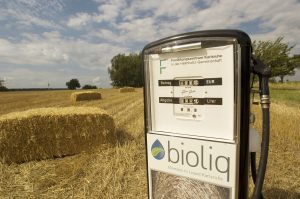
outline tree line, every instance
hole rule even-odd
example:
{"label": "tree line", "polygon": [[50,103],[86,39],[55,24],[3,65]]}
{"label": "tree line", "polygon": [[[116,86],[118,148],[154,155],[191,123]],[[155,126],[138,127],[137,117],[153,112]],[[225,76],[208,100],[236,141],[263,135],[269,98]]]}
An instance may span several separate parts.
{"label": "tree line", "polygon": [[[79,80],[74,78],[74,79],[69,80],[71,81],[66,82],[66,86],[69,88],[67,89],[74,90],[77,88],[80,88],[81,86]],[[87,84],[83,86],[82,85],[82,89],[97,89],[97,87],[98,86]]]}
{"label": "tree line", "polygon": [[5,81],[0,79],[0,91],[7,91],[8,90],[4,85]]}

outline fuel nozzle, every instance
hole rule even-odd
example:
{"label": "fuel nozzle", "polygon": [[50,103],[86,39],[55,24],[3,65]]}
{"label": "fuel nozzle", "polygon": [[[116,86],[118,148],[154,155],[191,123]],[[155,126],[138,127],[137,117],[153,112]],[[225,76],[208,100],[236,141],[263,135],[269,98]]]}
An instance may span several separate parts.
{"label": "fuel nozzle", "polygon": [[252,55],[251,57],[252,61],[252,70],[254,74],[258,75],[259,79],[259,89],[261,104],[262,108],[269,108],[270,103],[269,90],[269,79],[271,76],[271,68],[265,65],[260,59],[256,58]]}

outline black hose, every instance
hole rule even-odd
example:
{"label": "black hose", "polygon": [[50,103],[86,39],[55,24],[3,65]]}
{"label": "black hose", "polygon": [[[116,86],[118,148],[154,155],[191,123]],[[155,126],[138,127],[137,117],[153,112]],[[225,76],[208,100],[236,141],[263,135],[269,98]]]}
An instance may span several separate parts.
{"label": "black hose", "polygon": [[[250,156],[251,158],[251,172],[254,185],[256,182],[256,152],[251,152]],[[262,192],[261,191],[260,198],[260,199],[264,199]]]}
{"label": "black hose", "polygon": [[[263,135],[261,147],[261,155],[258,169],[257,176],[255,176],[255,186],[252,199],[260,199],[262,195],[261,191],[263,186],[266,169],[268,157],[269,142],[270,126],[270,121],[269,108],[262,108],[263,122],[262,120],[263,126]],[[252,162],[251,160],[251,164],[252,166]]]}
{"label": "black hose", "polygon": [[255,185],[256,177],[256,152],[251,152],[250,156],[251,158],[251,163],[250,161],[251,165],[251,173],[253,182]]}
{"label": "black hose", "polygon": [[255,153],[251,153],[251,171],[255,186],[254,189],[252,199],[259,199],[263,198],[262,194],[262,190],[263,186],[267,163],[268,155],[269,144],[270,126],[270,110],[269,87],[268,82],[269,84],[269,78],[271,75],[271,68],[267,66],[262,62],[258,59],[253,56],[251,56],[252,61],[254,65],[253,66],[253,73],[258,75],[259,77],[260,98],[262,109],[262,134],[261,152],[258,171],[256,175],[256,157]]}

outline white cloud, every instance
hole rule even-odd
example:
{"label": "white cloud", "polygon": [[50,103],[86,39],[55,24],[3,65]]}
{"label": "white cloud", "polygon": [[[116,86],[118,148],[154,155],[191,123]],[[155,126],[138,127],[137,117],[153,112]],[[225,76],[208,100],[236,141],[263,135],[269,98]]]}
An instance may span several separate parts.
{"label": "white cloud", "polygon": [[63,73],[49,72],[32,70],[27,68],[16,68],[18,69],[13,69],[5,73],[6,76],[9,76],[9,79],[6,80],[6,87],[11,88],[47,88],[48,84],[48,80],[50,83],[50,87],[62,87],[66,87],[64,86],[66,81],[68,80]]}
{"label": "white cloud", "polygon": [[264,33],[259,33],[251,35],[253,40],[273,40],[280,36],[284,36],[285,42],[289,42],[292,45],[296,45],[292,53],[300,53],[300,23],[299,16],[300,4],[292,0],[288,0],[290,1],[278,2],[279,1],[274,2],[274,1],[270,4],[264,6],[265,9],[252,13],[254,15],[258,15],[264,21],[260,25],[261,30],[270,29]]}
{"label": "white cloud", "polygon": [[62,0],[15,0],[11,0],[9,1],[5,1],[4,4],[6,8],[21,11],[23,11],[23,13],[29,13],[36,16],[41,16],[41,15],[50,17],[63,10],[64,4]]}
{"label": "white cloud", "polygon": [[20,43],[13,43],[4,39],[0,39],[0,54],[1,62],[16,64],[22,64],[41,65],[54,63],[59,64],[68,61],[68,54],[61,49],[54,45],[45,41],[23,41]]}
{"label": "white cloud", "polygon": [[16,29],[20,25],[24,25],[29,26],[34,25],[43,27],[47,28],[60,29],[63,28],[58,24],[48,19],[54,16],[59,12],[63,11],[64,4],[59,0],[50,0],[52,1],[44,0],[12,0],[10,1],[4,1],[0,2],[0,19],[12,19],[16,20]]}
{"label": "white cloud", "polygon": [[126,2],[122,0],[113,0],[108,3],[101,5],[98,7],[99,13],[99,15],[94,18],[96,22],[107,21],[111,22],[114,21],[119,14],[121,9],[126,5]]}
{"label": "white cloud", "polygon": [[117,28],[122,36],[125,37],[128,42],[133,42],[131,41],[140,42],[148,42],[152,40],[157,39],[157,31],[158,27],[157,27],[153,18],[147,17],[149,18],[135,19],[128,22],[123,22],[115,25],[115,28]]}
{"label": "white cloud", "polygon": [[79,39],[68,39],[64,38],[57,32],[46,32],[41,35],[27,35],[27,38],[18,43],[13,43],[4,39],[0,39],[0,58],[1,62],[13,64],[24,64],[42,66],[42,65],[61,64],[72,64],[77,65],[83,68],[88,68],[92,69],[106,67],[110,63],[110,59],[116,54],[129,51],[125,48],[116,46],[106,43],[92,43]]}
{"label": "white cloud", "polygon": [[92,22],[99,23],[106,22],[113,23],[119,15],[119,14],[124,6],[126,6],[126,1],[124,0],[110,0],[110,1],[103,3],[102,1],[97,3],[101,3],[98,7],[98,12],[89,14],[90,13],[78,13],[73,16],[70,17],[67,23],[68,27],[78,28],[82,28],[89,23],[94,23]]}
{"label": "white cloud", "polygon": [[109,22],[109,26],[104,29],[95,30],[93,27],[87,34],[92,37],[97,37],[111,41],[127,43],[125,42],[140,42],[144,43],[168,36],[188,31],[212,29],[217,29],[238,28],[241,24],[256,23],[257,28],[256,32],[262,32],[252,36],[255,38],[273,38],[281,35],[285,36],[287,41],[296,44],[300,39],[299,29],[300,25],[300,20],[298,20],[298,13],[300,9],[300,4],[295,0],[287,0],[283,2],[278,0],[267,1],[262,4],[260,0],[244,1],[233,0],[223,1],[206,0],[202,2],[203,8],[199,7],[199,2],[194,0],[190,1],[171,0],[151,1],[136,0],[129,3],[122,1],[108,1],[110,2],[99,1],[99,12],[91,14],[88,22],[95,23],[101,23],[105,20]]}
{"label": "white cloud", "polygon": [[77,28],[87,25],[87,23],[88,23],[92,20],[92,16],[87,13],[78,13],[74,16],[70,17],[70,18],[67,23],[68,26],[70,27]]}
{"label": "white cloud", "polygon": [[100,83],[101,79],[101,78],[102,77],[98,76],[96,77],[91,81],[95,84],[96,84]]}
{"label": "white cloud", "polygon": [[[0,1],[0,22],[5,22],[2,28],[5,36],[5,30],[20,32],[20,36],[10,35],[13,37],[0,37],[0,63],[6,63],[22,67],[26,64],[36,67],[38,66],[46,68],[58,65],[67,70],[61,71],[54,69],[59,73],[68,73],[71,65],[78,70],[80,68],[105,70],[110,64],[110,58],[119,53],[125,53],[142,48],[147,43],[168,36],[189,31],[213,29],[223,29],[244,27],[249,24],[248,30],[253,31],[250,35],[253,40],[265,40],[274,39],[279,36],[284,36],[286,41],[293,45],[296,44],[293,53],[300,53],[300,22],[299,17],[300,3],[295,0],[272,0],[261,3],[260,0],[243,1],[233,0],[220,1],[216,0],[191,1],[169,0],[152,1],[136,0],[131,1],[125,0],[93,0],[97,3],[93,12],[89,12],[86,8],[70,15],[65,15],[64,8],[70,2],[59,0],[11,0],[9,1]],[[108,82],[108,76],[103,74],[93,75],[80,78],[89,83],[96,81]],[[33,72],[19,70],[15,73],[23,72],[36,77]],[[20,78],[11,74],[6,74],[7,77]],[[41,27],[51,29],[44,33]],[[36,75],[46,76],[46,73]],[[48,74],[55,75],[49,72]]]}
{"label": "white cloud", "polygon": [[5,81],[14,79],[12,77],[7,76],[3,77],[4,82]]}
{"label": "white cloud", "polygon": [[152,13],[153,17],[158,17],[162,16],[167,17],[176,17],[176,18],[185,16],[189,13],[193,12],[197,8],[193,5],[196,3],[196,0],[185,1],[175,0],[167,0],[153,1],[135,0],[137,1],[132,1],[130,6],[126,9],[122,10],[122,15],[125,17],[129,15],[130,16],[136,16],[143,15],[143,13],[148,12]]}
{"label": "white cloud", "polygon": [[121,35],[119,35],[108,29],[101,29],[99,30],[93,31],[88,33],[88,36],[103,38],[104,39],[110,41],[122,42],[125,41],[125,37]]}

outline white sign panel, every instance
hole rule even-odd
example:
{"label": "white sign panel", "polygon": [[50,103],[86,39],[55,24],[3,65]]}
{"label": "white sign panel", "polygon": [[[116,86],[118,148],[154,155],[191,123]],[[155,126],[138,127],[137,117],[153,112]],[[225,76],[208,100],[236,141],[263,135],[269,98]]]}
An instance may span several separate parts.
{"label": "white sign panel", "polygon": [[236,171],[237,165],[236,159],[237,145],[233,143],[223,143],[204,140],[200,140],[155,134],[147,133],[148,164],[149,182],[150,198],[154,199],[165,198],[219,198],[224,199],[235,198],[236,194],[236,179],[237,175]]}
{"label": "white sign panel", "polygon": [[193,50],[184,51],[171,53],[155,54],[150,55],[149,61],[151,104],[152,130],[157,132],[178,134],[187,137],[200,137],[222,139],[230,141],[234,140],[234,63],[233,44],[224,46]]}

